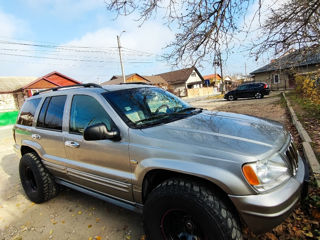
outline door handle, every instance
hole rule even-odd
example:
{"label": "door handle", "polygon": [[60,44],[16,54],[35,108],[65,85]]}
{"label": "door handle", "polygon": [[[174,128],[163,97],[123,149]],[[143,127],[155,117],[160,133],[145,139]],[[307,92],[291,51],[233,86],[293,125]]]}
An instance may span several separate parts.
{"label": "door handle", "polygon": [[80,145],[78,142],[72,141],[65,141],[65,146],[73,148],[78,148]]}
{"label": "door handle", "polygon": [[41,136],[38,134],[33,134],[30,136],[34,139],[41,139]]}

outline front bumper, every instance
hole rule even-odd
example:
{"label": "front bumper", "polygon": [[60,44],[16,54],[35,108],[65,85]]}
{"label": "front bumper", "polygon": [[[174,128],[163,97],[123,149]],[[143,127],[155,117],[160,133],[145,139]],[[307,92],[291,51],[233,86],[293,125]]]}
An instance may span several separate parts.
{"label": "front bumper", "polygon": [[263,194],[240,196],[228,195],[237,209],[242,219],[251,230],[256,233],[261,233],[270,230],[279,224],[290,214],[303,193],[307,193],[306,189],[308,185],[309,170],[307,165],[299,156],[299,168],[296,175],[288,180],[285,184],[270,192]]}

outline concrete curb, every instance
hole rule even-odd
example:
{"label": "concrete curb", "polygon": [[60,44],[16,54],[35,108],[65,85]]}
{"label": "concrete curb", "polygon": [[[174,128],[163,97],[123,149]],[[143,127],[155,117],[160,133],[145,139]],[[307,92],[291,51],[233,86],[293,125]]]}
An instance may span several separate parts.
{"label": "concrete curb", "polygon": [[303,150],[305,157],[309,164],[316,181],[317,186],[320,187],[320,165],[311,146],[312,141],[310,137],[306,131],[303,127],[301,123],[298,119],[292,107],[290,102],[286,97],[284,92],[282,92],[282,94],[286,102],[287,106],[289,110],[292,121],[298,132],[302,140],[302,144]]}

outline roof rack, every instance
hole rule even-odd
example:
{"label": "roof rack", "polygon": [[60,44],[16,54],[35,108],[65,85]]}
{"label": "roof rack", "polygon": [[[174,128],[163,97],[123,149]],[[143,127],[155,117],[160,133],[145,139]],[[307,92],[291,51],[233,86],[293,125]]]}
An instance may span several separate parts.
{"label": "roof rack", "polygon": [[141,82],[127,82],[125,83],[120,83],[120,85],[129,84],[137,84],[146,85],[150,85],[152,84]]}
{"label": "roof rack", "polygon": [[91,87],[94,88],[103,88],[99,85],[94,83],[88,83],[84,84],[80,84],[64,86],[58,87],[42,90],[33,94],[33,96],[38,95],[41,93],[51,91],[56,91],[61,89],[70,88],[78,87],[91,88]]}

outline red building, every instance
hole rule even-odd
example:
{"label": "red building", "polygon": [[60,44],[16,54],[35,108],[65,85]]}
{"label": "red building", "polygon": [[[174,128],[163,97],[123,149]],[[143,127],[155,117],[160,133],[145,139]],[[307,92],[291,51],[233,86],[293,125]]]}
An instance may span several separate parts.
{"label": "red building", "polygon": [[37,91],[55,87],[73,85],[77,84],[81,84],[81,82],[75,80],[58,72],[52,72],[48,74],[39,78],[29,77],[0,77],[0,112],[3,111],[13,110],[20,109],[25,99],[26,98],[32,96]]}
{"label": "red building", "polygon": [[34,81],[23,87],[22,86],[22,91],[23,91],[25,95],[29,97],[33,95],[33,93],[46,89],[56,87],[73,85],[80,84],[82,83],[58,72],[55,71],[39,78]]}

